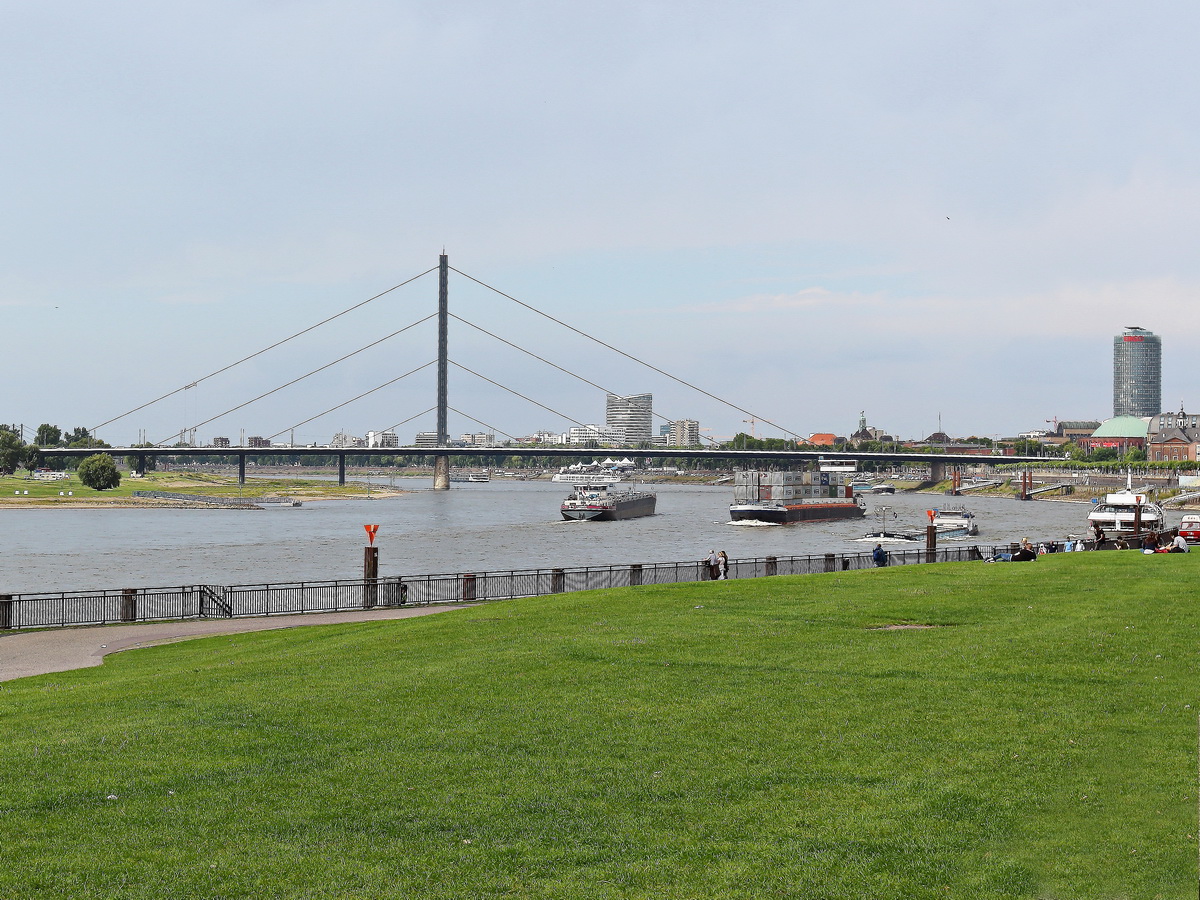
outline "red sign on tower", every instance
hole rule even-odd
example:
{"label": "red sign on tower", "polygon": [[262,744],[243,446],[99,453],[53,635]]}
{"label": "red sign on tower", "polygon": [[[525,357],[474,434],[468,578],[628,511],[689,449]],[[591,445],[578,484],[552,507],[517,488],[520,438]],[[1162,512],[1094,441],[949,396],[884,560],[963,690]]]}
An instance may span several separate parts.
{"label": "red sign on tower", "polygon": [[379,526],[378,524],[369,524],[364,526],[369,538],[369,543],[373,545]]}

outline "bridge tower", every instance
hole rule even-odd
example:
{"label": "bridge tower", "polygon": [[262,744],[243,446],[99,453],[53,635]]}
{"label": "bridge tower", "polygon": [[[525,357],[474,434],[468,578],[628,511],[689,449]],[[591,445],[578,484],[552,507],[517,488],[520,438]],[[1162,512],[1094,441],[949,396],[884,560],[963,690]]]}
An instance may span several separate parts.
{"label": "bridge tower", "polygon": [[[448,257],[444,252],[439,258],[438,354],[437,395],[437,446],[444,449],[449,443],[447,429],[448,387]],[[450,456],[444,453],[434,456],[434,469],[433,490],[450,490]]]}

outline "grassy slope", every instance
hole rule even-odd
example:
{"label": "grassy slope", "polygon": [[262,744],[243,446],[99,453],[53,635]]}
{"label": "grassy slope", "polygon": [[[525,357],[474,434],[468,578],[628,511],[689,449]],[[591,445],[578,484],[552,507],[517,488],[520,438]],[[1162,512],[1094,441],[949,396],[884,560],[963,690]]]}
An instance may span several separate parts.
{"label": "grassy slope", "polygon": [[[1,897],[904,897],[1192,897],[1196,890],[1198,557],[1066,553],[1026,565],[969,564],[612,591],[504,603],[416,620],[225,637],[120,654],[102,668],[0,684],[0,725],[7,745],[0,759]],[[889,622],[948,626],[921,630],[876,630]]]}

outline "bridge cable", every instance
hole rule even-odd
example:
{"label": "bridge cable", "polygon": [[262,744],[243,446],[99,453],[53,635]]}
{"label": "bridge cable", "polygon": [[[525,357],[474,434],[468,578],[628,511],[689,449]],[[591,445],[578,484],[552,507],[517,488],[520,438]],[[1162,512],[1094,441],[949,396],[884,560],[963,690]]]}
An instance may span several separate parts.
{"label": "bridge cable", "polygon": [[537,406],[576,424],[578,426],[586,428],[585,424],[564,413],[560,412],[499,383],[452,360],[447,360],[453,365],[481,379]]}
{"label": "bridge cable", "polygon": [[448,267],[462,276],[563,327],[575,333],[611,350],[628,359],[646,367],[676,382],[702,394],[724,405],[774,427],[793,437],[803,439],[798,433],[721,398],[699,387],[673,375],[647,362],[629,354],[534,307],[508,294],[453,267]]}
{"label": "bridge cable", "polygon": [[194,387],[203,381],[225,372],[237,366],[284,344],[396,290],[436,270],[439,267],[433,267],[418,275],[342,311],[275,343],[174,390],[95,426],[90,430],[92,434],[98,429],[128,416],[183,391]]}
{"label": "bridge cable", "polygon": [[[590,386],[609,394],[617,395],[618,393],[597,384],[580,375],[550,361],[483,328],[452,313],[448,313],[451,317],[464,324],[475,329],[496,340],[532,357],[537,360],[581,381]],[[669,417],[652,411],[652,415],[666,422],[671,423],[675,421]],[[716,440],[706,435],[700,436],[713,443],[718,443]]]}
{"label": "bridge cable", "polygon": [[435,312],[403,328],[317,368],[288,382],[203,421],[188,427],[161,441],[157,442],[156,446],[161,446],[167,442],[181,436],[189,431],[210,423],[228,414],[240,409],[333,366],[392,338],[437,316]]}
{"label": "bridge cable", "polygon": [[[402,421],[382,430],[383,431],[393,431],[397,428],[419,417],[434,411],[438,408],[436,404],[435,405]],[[389,449],[397,449],[395,448],[386,448]]]}
{"label": "bridge cable", "polygon": [[[452,407],[447,407],[452,411],[472,421],[506,437],[516,441],[521,439],[504,431],[481,420],[475,418],[463,412]],[[498,453],[502,454],[504,448],[496,448]]]}
{"label": "bridge cable", "polygon": [[377,386],[307,419],[268,437],[268,439],[272,439],[291,430],[298,428],[314,420],[339,409],[366,396],[391,385],[437,362],[436,358],[426,363],[384,383]]}

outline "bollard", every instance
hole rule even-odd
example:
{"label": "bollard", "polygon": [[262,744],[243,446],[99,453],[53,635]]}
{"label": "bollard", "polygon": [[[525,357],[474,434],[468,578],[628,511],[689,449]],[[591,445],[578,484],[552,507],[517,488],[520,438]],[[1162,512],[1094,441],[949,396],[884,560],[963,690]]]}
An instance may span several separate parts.
{"label": "bollard", "polygon": [[848,571],[850,568],[850,562],[851,562],[849,558],[842,558],[842,571]]}
{"label": "bollard", "polygon": [[824,556],[824,570],[826,573],[835,571],[835,555],[832,553],[826,553]]}
{"label": "bollard", "polygon": [[765,558],[765,576],[773,576],[777,574],[777,558],[773,556],[769,556]]}
{"label": "bollard", "polygon": [[477,583],[475,574],[463,574],[462,579],[461,599],[468,602],[477,600]]}
{"label": "bollard", "polygon": [[131,622],[136,621],[137,615],[137,604],[136,589],[122,589],[120,616],[121,622]]}
{"label": "bollard", "polygon": [[551,569],[551,593],[562,593],[565,589],[565,574],[563,569],[559,568]]}
{"label": "bollard", "polygon": [[937,529],[935,525],[931,524],[926,526],[926,557],[925,562],[930,563],[936,562],[937,534]]}
{"label": "bollard", "polygon": [[374,607],[377,603],[378,591],[378,548],[374,546],[369,546],[364,548],[363,578],[364,582],[363,588],[362,607],[365,609]]}
{"label": "bollard", "polygon": [[629,581],[630,586],[640,586],[642,583],[642,564],[633,564],[630,566]]}
{"label": "bollard", "polygon": [[13,606],[12,595],[0,595],[0,630],[8,630],[12,629],[12,610]]}

